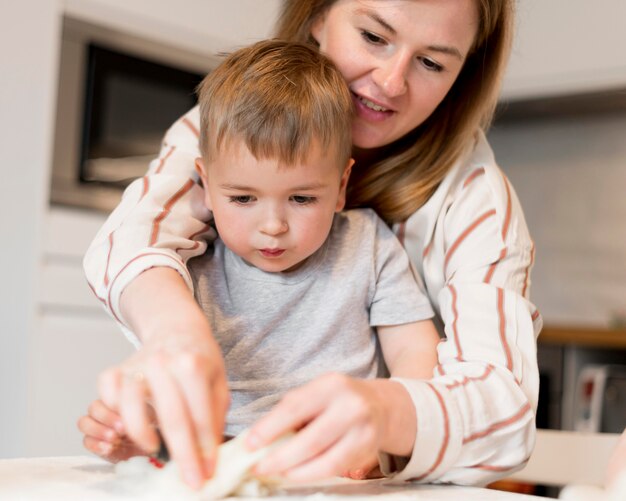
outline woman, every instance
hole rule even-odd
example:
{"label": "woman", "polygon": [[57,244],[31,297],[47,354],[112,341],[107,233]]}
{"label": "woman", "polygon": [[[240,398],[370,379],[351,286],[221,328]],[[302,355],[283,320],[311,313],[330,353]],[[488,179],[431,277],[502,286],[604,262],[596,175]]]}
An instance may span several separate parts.
{"label": "woman", "polygon": [[[312,479],[349,471],[357,477],[370,468],[378,450],[384,472],[395,472],[398,479],[481,484],[513,471],[526,461],[533,446],[538,384],[535,342],[542,320],[528,298],[533,246],[516,196],[494,159],[483,132],[493,112],[511,38],[512,0],[287,0],[276,33],[279,38],[314,42],[338,67],[351,89],[356,112],[352,128],[355,164],[349,188],[349,207],[371,206],[394,228],[423,279],[446,336],[438,349],[439,364],[432,380],[357,380],[335,375],[322,378],[292,392],[267,416],[254,426],[248,439],[250,447],[261,446],[287,430],[301,430],[293,440],[259,464],[258,473],[280,473],[288,477]],[[146,452],[158,448],[158,435],[150,428],[145,400],[149,393],[165,439],[191,485],[198,485],[210,474],[228,400],[222,359],[205,319],[193,299],[185,260],[204,252],[210,214],[202,205],[201,190],[195,181],[194,160],[198,155],[196,110],[191,111],[168,130],[159,158],[152,163],[148,175],[129,186],[123,200],[97,236],[85,259],[85,271],[95,293],[136,343],[141,339],[141,349],[128,360],[102,374],[98,387],[104,403],[122,416],[124,431]],[[111,450],[100,424],[108,421],[107,410],[96,404],[84,429],[87,447],[106,456]]]}

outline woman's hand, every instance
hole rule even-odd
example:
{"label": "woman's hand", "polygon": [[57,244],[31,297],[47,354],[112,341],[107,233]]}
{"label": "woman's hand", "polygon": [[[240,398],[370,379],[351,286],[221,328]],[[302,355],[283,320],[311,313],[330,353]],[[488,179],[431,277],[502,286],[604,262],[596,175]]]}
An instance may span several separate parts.
{"label": "woman's hand", "polygon": [[[409,455],[412,449],[415,436],[415,412],[408,393],[399,383],[387,380],[360,380],[337,374],[328,374],[286,394],[277,406],[252,427],[248,440],[249,447],[254,448],[268,444],[286,432],[299,430],[297,434],[283,446],[269,455],[256,466],[257,473],[264,475],[280,474],[292,480],[314,480],[338,475],[351,476],[366,476],[364,471],[357,474],[357,470],[368,470],[378,452],[382,450],[399,455]],[[404,429],[393,429],[400,423],[395,415],[404,412]]]}
{"label": "woman's hand", "polygon": [[143,342],[142,348],[124,362],[103,372],[98,381],[99,394],[105,405],[121,417],[125,432],[131,441],[148,453],[155,453],[160,446],[155,420],[168,447],[170,455],[179,465],[183,478],[191,487],[198,488],[212,475],[216,458],[216,450],[221,440],[229,399],[224,364],[220,349],[212,335],[209,323],[179,275],[175,271],[167,269],[153,269],[143,273],[128,286],[122,296],[122,313],[132,329]]}
{"label": "woman's hand", "polygon": [[84,435],[83,445],[91,452],[105,459],[114,463],[125,460],[138,455],[146,455],[147,453],[133,443],[125,433],[121,417],[109,408],[100,400],[96,400],[89,406],[87,415],[81,417],[78,421],[77,426]]}

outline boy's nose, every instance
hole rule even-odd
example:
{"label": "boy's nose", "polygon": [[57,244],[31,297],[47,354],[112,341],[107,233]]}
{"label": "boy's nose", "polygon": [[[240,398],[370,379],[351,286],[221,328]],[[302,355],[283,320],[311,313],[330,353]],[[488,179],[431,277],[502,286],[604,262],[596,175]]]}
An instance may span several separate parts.
{"label": "boy's nose", "polygon": [[268,235],[275,236],[284,233],[288,230],[288,226],[287,222],[285,218],[278,214],[273,213],[268,215],[263,221],[261,227],[261,232]]}

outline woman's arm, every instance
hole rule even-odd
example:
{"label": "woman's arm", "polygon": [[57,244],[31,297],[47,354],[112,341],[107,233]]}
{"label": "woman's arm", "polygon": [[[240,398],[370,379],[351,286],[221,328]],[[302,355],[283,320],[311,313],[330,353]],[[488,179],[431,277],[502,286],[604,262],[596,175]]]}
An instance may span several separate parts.
{"label": "woman's arm", "polygon": [[[536,353],[536,338],[541,327],[541,318],[529,299],[529,276],[534,250],[519,204],[508,181],[497,167],[487,164],[469,171],[452,186],[445,187],[445,202],[431,214],[421,214],[423,224],[425,216],[431,218],[433,231],[425,242],[408,221],[406,228],[406,245],[410,255],[425,256],[422,264],[427,285],[436,299],[445,328],[446,340],[438,346],[439,362],[435,378],[426,382],[399,378],[413,399],[418,424],[413,453],[409,459],[396,458],[397,478],[469,484],[483,484],[513,472],[526,462],[534,446],[535,420],[538,392],[538,371]],[[411,248],[413,241],[424,247]]]}
{"label": "woman's arm", "polygon": [[174,124],[166,133],[159,157],[152,162],[146,176],[135,181],[127,188],[120,203],[97,234],[85,255],[83,264],[87,280],[97,298],[120,324],[131,341],[137,346],[139,341],[130,330],[121,311],[120,298],[127,285],[147,269],[158,267],[168,267],[177,271],[191,291],[192,284],[185,265],[187,259],[205,252],[207,238],[214,238],[214,233],[209,225],[210,213],[203,203],[202,188],[196,183],[195,160],[199,155],[197,131],[198,123],[198,109],[194,108]]}

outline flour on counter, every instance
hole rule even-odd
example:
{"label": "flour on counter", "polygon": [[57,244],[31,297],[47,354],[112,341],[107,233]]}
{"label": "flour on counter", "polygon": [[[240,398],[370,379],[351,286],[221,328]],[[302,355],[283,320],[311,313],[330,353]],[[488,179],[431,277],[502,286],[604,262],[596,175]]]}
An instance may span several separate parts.
{"label": "flour on counter", "polygon": [[246,497],[260,497],[268,495],[277,488],[276,482],[255,477],[251,472],[253,467],[272,450],[284,443],[289,437],[284,437],[264,448],[254,451],[247,450],[244,443],[247,432],[245,431],[232,440],[221,445],[218,452],[218,460],[213,477],[198,491],[194,491],[182,481],[177,464],[173,460],[161,468],[156,466],[151,458],[143,457],[135,457],[117,464],[115,468],[117,480],[121,483],[124,490],[130,492],[139,499],[162,500],[195,500],[212,501],[232,495]]}

